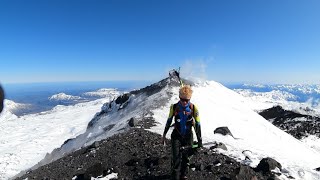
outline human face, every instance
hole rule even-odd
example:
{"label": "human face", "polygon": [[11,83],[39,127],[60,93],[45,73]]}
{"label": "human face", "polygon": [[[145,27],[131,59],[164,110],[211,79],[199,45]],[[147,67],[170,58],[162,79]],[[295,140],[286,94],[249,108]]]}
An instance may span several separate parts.
{"label": "human face", "polygon": [[180,100],[181,104],[185,106],[186,105],[187,105],[190,100],[191,99],[186,99],[180,98]]}

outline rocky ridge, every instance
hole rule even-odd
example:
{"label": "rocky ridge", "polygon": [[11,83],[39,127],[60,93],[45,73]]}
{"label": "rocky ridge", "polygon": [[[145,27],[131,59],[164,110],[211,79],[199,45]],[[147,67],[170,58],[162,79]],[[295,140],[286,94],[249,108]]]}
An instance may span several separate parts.
{"label": "rocky ridge", "polygon": [[[171,145],[167,139],[168,146],[160,145],[161,135],[139,128],[131,128],[128,132],[115,135],[107,139],[96,142],[89,146],[76,151],[49,164],[43,166],[33,171],[29,171],[24,175],[16,179],[78,179],[91,179],[91,177],[105,176],[111,173],[118,173],[118,179],[143,179],[147,180],[162,179],[170,179],[170,151]],[[277,176],[268,169],[269,165],[262,164],[255,169],[248,166],[244,166],[227,156],[216,153],[214,148],[203,148],[196,151],[189,152],[194,154],[191,159],[189,173],[188,175],[189,179],[227,180],[236,179],[275,179]]]}
{"label": "rocky ridge", "polygon": [[259,114],[276,126],[281,129],[298,139],[301,139],[308,136],[309,135],[314,135],[318,137],[320,137],[320,118],[316,116],[307,115],[296,112],[283,109],[281,106],[275,106],[273,107],[259,112]]}

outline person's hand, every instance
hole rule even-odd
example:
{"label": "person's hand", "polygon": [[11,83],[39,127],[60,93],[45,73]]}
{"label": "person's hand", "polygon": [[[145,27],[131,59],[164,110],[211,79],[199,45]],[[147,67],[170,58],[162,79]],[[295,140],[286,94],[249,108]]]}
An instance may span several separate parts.
{"label": "person's hand", "polygon": [[167,145],[165,143],[165,137],[163,135],[161,139],[161,144],[163,145]]}

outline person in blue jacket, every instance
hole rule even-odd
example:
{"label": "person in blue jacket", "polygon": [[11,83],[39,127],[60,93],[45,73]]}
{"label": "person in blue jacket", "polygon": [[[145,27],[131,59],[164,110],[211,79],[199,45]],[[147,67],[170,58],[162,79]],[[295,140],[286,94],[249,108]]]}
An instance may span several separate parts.
{"label": "person in blue jacket", "polygon": [[169,116],[167,120],[166,124],[162,138],[162,143],[164,144],[165,137],[170,127],[174,118],[174,129],[171,135],[172,156],[171,163],[171,171],[172,179],[176,180],[183,179],[187,179],[187,173],[189,162],[189,152],[182,149],[188,149],[185,147],[192,147],[193,143],[193,137],[192,128],[196,129],[195,130],[198,142],[198,147],[202,147],[202,142],[201,133],[199,112],[197,107],[193,104],[190,101],[193,91],[189,85],[185,85],[179,89],[179,96],[180,100],[176,104],[172,104],[170,108]]}

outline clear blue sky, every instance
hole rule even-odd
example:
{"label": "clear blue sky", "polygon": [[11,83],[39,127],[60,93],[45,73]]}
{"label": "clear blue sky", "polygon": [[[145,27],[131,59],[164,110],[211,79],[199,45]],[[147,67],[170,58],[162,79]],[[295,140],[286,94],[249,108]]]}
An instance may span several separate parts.
{"label": "clear blue sky", "polygon": [[188,62],[195,67],[200,64],[204,65],[207,79],[225,83],[231,82],[272,83],[320,83],[320,1],[316,0],[213,0],[208,1],[144,0],[27,0],[0,0],[0,83],[27,82],[78,81],[125,80],[146,80],[157,81],[166,76],[169,69],[175,67],[183,66]]}

